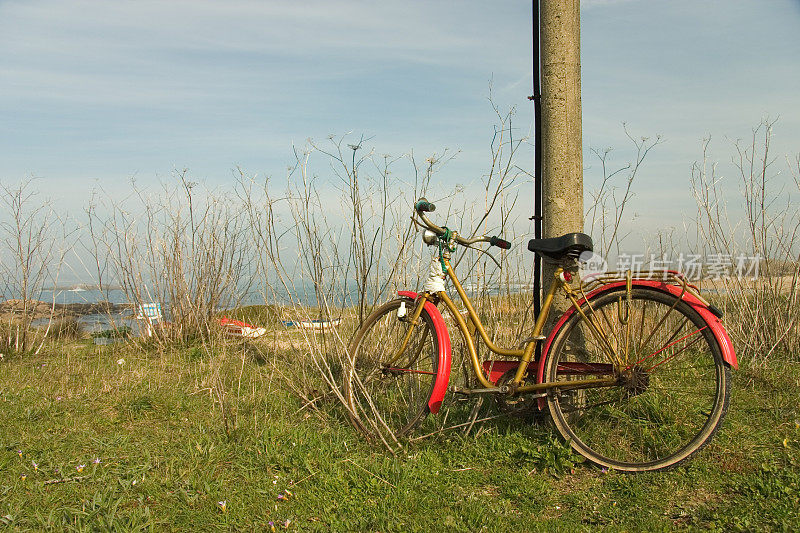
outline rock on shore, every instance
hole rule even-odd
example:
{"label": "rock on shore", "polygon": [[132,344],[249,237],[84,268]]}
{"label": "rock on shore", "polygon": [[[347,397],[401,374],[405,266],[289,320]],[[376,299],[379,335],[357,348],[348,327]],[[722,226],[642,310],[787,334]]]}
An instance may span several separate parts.
{"label": "rock on shore", "polygon": [[20,299],[12,299],[0,303],[0,317],[5,320],[20,316],[27,311],[28,318],[33,319],[46,318],[51,316],[58,317],[76,317],[97,314],[118,314],[135,307],[131,304],[116,304],[108,302],[56,304],[41,301],[29,300],[26,305],[25,301]]}

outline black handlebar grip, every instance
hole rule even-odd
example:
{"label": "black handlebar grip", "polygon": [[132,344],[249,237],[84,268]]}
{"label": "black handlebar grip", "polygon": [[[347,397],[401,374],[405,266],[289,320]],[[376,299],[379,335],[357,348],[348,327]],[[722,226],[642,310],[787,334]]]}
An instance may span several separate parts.
{"label": "black handlebar grip", "polygon": [[427,199],[423,197],[418,200],[415,204],[415,210],[419,212],[432,212],[436,209],[435,205],[427,201]]}
{"label": "black handlebar grip", "polygon": [[499,247],[499,248],[507,250],[511,248],[511,243],[493,235],[490,240],[490,245]]}

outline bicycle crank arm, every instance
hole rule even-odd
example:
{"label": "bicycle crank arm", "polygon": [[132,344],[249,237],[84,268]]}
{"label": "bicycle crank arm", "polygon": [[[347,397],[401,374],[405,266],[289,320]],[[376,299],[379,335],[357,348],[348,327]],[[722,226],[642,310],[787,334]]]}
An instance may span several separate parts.
{"label": "bicycle crank arm", "polygon": [[450,388],[450,391],[455,394],[460,394],[469,396],[473,395],[488,394],[508,394],[510,391],[510,386],[504,386],[488,388],[472,389],[467,389],[456,387],[454,386]]}

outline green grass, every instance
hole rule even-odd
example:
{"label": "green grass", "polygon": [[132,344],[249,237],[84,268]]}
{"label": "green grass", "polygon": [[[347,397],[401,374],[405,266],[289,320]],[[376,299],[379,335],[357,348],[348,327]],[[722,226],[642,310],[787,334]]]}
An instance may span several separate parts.
{"label": "green grass", "polygon": [[638,475],[603,473],[572,454],[548,425],[529,425],[513,420],[490,421],[471,435],[442,434],[409,446],[396,457],[363,442],[333,400],[321,405],[321,412],[310,412],[273,369],[273,365],[302,364],[296,357],[254,358],[253,349],[189,347],[161,353],[140,353],[123,345],[95,346],[85,341],[56,345],[43,355],[6,356],[0,363],[0,529],[19,530],[258,530],[290,520],[288,530],[446,531],[575,530],[603,527],[615,530],[670,530],[678,528],[726,530],[793,529],[800,521],[800,393],[800,366],[776,361],[772,370],[734,372],[732,407],[715,440],[688,465],[666,473]]}

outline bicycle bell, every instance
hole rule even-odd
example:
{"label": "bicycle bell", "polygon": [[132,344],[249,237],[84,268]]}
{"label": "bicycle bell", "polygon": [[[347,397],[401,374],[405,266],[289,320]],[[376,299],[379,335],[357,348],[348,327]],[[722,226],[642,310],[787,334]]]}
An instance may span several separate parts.
{"label": "bicycle bell", "polygon": [[436,244],[437,240],[437,234],[432,231],[426,228],[422,233],[422,239],[426,245],[432,245]]}

